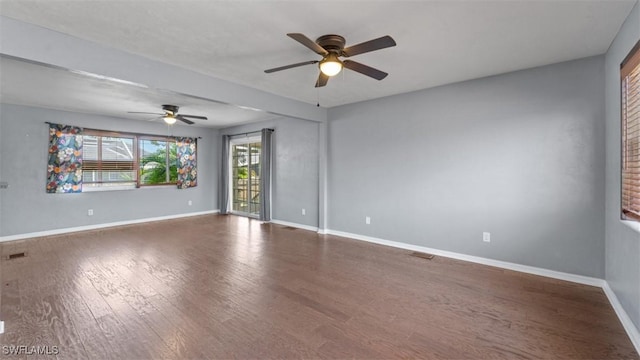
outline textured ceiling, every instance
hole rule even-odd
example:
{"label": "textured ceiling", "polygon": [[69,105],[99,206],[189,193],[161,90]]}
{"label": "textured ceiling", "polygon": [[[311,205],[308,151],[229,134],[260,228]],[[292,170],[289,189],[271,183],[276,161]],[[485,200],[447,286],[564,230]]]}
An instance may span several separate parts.
{"label": "textured ceiling", "polygon": [[[141,112],[162,113],[161,104],[180,105],[179,113],[206,116],[208,120],[193,119],[195,126],[221,128],[270,119],[278,116],[266,112],[246,109],[168,91],[163,91],[129,83],[125,83],[89,75],[0,56],[0,68],[2,72],[0,91],[2,102],[12,104],[34,106],[44,108],[95,114],[146,121],[161,121],[158,116],[143,114],[129,114],[130,111]],[[176,122],[180,126],[185,125],[181,122]]]}
{"label": "textured ceiling", "polygon": [[[283,96],[313,104],[319,100],[322,106],[331,107],[481,77],[600,54],[605,52],[636,0],[540,1],[225,1],[156,0],[129,1],[74,0],[20,1],[1,0],[0,14],[112,47]],[[290,32],[301,32],[314,39],[323,34],[335,33],[345,36],[348,46],[384,35],[391,35],[398,43],[395,47],[353,57],[357,61],[381,69],[391,75],[379,82],[348,70],[331,79],[327,87],[318,90],[313,87],[318,71],[315,64],[266,75],[264,69],[309,60],[316,60],[320,57],[285,35]]]}

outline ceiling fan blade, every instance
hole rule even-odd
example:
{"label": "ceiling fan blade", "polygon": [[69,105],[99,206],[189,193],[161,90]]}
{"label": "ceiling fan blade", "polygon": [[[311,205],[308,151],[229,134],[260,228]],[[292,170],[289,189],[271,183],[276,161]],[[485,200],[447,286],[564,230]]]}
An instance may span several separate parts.
{"label": "ceiling fan blade", "polygon": [[354,61],[348,60],[344,60],[343,63],[344,67],[362,74],[373,78],[377,80],[381,80],[385,78],[388,74],[388,73],[381,71],[363,64]]}
{"label": "ceiling fan blade", "polygon": [[194,124],[194,122],[190,120],[183,117],[183,115],[177,115],[175,118],[185,123],[190,125]]}
{"label": "ceiling fan blade", "polygon": [[368,41],[345,48],[342,52],[343,56],[348,57],[381,49],[397,45],[394,39],[387,35],[382,37]]}
{"label": "ceiling fan blade", "polygon": [[319,76],[315,85],[316,89],[318,87],[322,87],[326,85],[330,77],[321,72],[320,71]]}
{"label": "ceiling fan blade", "polygon": [[179,114],[178,116],[191,118],[203,120],[208,120],[208,118],[204,116],[189,115],[183,114]]}
{"label": "ceiling fan blade", "polygon": [[288,65],[270,69],[266,70],[265,69],[265,73],[271,73],[279,71],[297,67],[311,64],[315,64],[319,62],[320,61],[314,60],[312,61],[307,61],[299,63],[293,64]]}
{"label": "ceiling fan blade", "polygon": [[307,37],[303,34],[299,33],[289,33],[286,35],[297,41],[306,47],[310,49],[320,55],[324,56],[328,54],[328,51],[326,50],[315,42]]}
{"label": "ceiling fan blade", "polygon": [[166,115],[163,113],[159,113],[143,112],[128,112],[126,113],[133,114],[141,114],[158,115]]}

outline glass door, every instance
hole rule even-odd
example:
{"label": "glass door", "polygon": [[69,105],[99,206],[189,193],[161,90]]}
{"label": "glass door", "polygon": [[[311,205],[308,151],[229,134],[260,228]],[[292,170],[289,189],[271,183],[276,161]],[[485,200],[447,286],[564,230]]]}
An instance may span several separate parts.
{"label": "glass door", "polygon": [[231,211],[238,214],[253,217],[259,217],[260,211],[260,165],[261,145],[260,138],[248,138],[248,139],[231,140],[231,171],[232,181],[231,194],[232,206]]}

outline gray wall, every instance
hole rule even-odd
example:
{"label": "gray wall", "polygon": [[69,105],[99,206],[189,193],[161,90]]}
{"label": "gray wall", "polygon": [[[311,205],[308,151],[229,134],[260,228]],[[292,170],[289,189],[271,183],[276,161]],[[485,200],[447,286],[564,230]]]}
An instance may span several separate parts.
{"label": "gray wall", "polygon": [[[220,134],[235,134],[259,130],[263,128],[274,128],[273,138],[272,189],[272,219],[316,227],[318,226],[318,158],[319,136],[319,123],[310,121],[288,118],[279,118],[273,120],[223,129]],[[306,209],[306,215],[302,215],[302,208]]]}
{"label": "gray wall", "polygon": [[635,44],[640,38],[640,6],[636,4],[606,55],[605,71],[606,75],[606,274],[605,278],[637,328],[640,328],[640,233],[623,224],[620,219],[620,79],[620,64]]}
{"label": "gray wall", "polygon": [[[336,230],[582,275],[604,277],[604,58],[600,56],[522,71],[329,109],[329,229]],[[482,243],[482,231],[491,232],[491,243]],[[371,216],[371,225],[365,225],[365,216]]]}
{"label": "gray wall", "polygon": [[[0,190],[0,236],[5,236],[81,226],[179,214],[217,209],[218,155],[218,130],[178,126],[170,134],[163,124],[113,118],[30,107],[2,104],[0,110],[0,181],[7,181],[11,184],[7,190]],[[198,187],[180,190],[173,187],[145,188],[132,190],[93,192],[74,194],[49,194],[45,193],[48,132],[48,128],[44,121],[101,129],[165,135],[202,136],[198,141]],[[87,216],[87,209],[94,209],[94,216]],[[193,200],[193,206],[188,206],[188,200]]]}

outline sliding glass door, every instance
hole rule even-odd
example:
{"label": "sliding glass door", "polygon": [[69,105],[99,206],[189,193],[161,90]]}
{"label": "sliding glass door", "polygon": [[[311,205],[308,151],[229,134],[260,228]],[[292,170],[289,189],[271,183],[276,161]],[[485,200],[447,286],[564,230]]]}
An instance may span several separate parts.
{"label": "sliding glass door", "polygon": [[242,215],[253,217],[259,217],[260,213],[260,195],[259,191],[261,178],[260,173],[261,142],[259,137],[250,137],[248,138],[231,140],[231,156],[230,171],[232,179],[231,194],[231,212]]}

